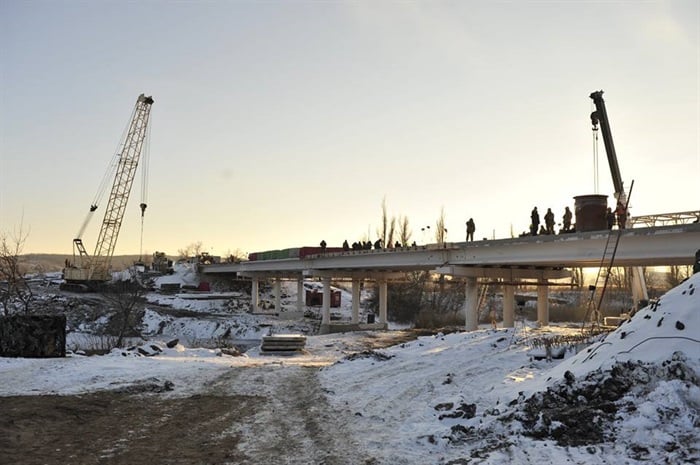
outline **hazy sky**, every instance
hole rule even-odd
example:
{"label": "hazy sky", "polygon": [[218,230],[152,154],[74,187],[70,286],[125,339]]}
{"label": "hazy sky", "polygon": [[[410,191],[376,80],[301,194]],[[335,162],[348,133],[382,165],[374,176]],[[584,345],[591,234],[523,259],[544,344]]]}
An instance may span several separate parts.
{"label": "hazy sky", "polygon": [[[623,179],[628,187],[633,179],[632,215],[700,210],[700,1],[503,2],[277,1],[140,2],[34,1],[0,0],[0,231],[11,234],[22,223],[29,233],[24,252],[68,253],[124,131],[139,93],[153,96],[148,202],[143,239],[144,252],[163,251],[172,254],[196,241],[211,253],[246,252],[318,244],[322,238],[331,246],[376,235],[384,197],[391,216],[408,216],[416,241],[423,242],[421,227],[434,224],[444,208],[449,241],[464,241],[466,219],[474,217],[477,237],[506,237],[527,230],[531,208],[553,209],[559,222],[565,205],[574,208],[573,196],[595,193],[590,92],[603,88]],[[116,254],[139,253],[141,181],[138,173],[116,248]],[[613,188],[602,139],[599,145],[600,193],[612,196]],[[89,253],[94,249],[107,197],[83,238]]]}

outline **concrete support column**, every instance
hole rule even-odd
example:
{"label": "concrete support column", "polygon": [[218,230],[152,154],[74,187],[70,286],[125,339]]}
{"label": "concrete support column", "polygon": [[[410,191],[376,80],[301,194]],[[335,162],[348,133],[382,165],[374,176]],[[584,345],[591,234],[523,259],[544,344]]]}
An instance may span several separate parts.
{"label": "concrete support column", "polygon": [[257,313],[259,305],[259,283],[257,278],[252,278],[251,301],[251,308],[253,313]]}
{"label": "concrete support column", "polygon": [[515,288],[511,285],[505,285],[504,288],[503,311],[503,327],[508,328],[514,327],[514,311],[515,303],[514,292]]}
{"label": "concrete support column", "polygon": [[464,306],[465,312],[465,331],[474,331],[478,329],[478,303],[479,297],[478,286],[476,277],[466,277],[465,298],[465,302]]}
{"label": "concrete support column", "polygon": [[360,286],[360,279],[352,279],[352,312],[351,323],[355,324],[359,323]]}
{"label": "concrete support column", "polygon": [[636,310],[642,301],[648,302],[649,298],[645,279],[642,267],[632,267],[632,280],[633,306]]}
{"label": "concrete support column", "polygon": [[378,281],[379,289],[379,323],[385,324],[388,323],[387,296],[388,293],[387,282],[384,278]]}
{"label": "concrete support column", "polygon": [[331,290],[331,281],[330,277],[322,277],[323,288],[322,309],[322,325],[330,325],[330,312]]}
{"label": "concrete support column", "polygon": [[548,294],[549,288],[547,285],[547,280],[538,284],[537,290],[538,294],[537,305],[537,324],[542,327],[549,325],[549,311]]}
{"label": "concrete support column", "polygon": [[274,285],[275,308],[275,311],[279,313],[281,312],[281,278],[275,278]]}
{"label": "concrete support column", "polygon": [[297,280],[297,296],[296,307],[298,312],[303,312],[305,295],[303,283],[304,278],[300,276]]}

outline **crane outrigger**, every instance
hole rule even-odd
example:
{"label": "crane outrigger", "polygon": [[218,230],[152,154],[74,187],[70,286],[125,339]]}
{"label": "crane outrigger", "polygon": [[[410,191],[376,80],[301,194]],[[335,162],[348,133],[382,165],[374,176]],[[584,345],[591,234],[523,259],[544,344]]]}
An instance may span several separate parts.
{"label": "crane outrigger", "polygon": [[[84,291],[94,289],[111,279],[110,267],[117,240],[146,136],[151,107],[154,102],[152,97],[141,94],[137,99],[133,114],[128,130],[117,154],[118,161],[112,187],[94,252],[91,257],[87,252],[82,240],[82,235],[92,214],[97,210],[97,203],[92,203],[87,217],[73,242],[73,262],[68,263],[64,271],[65,284],[63,288],[67,290]],[[142,218],[147,205],[143,201],[140,205]]]}

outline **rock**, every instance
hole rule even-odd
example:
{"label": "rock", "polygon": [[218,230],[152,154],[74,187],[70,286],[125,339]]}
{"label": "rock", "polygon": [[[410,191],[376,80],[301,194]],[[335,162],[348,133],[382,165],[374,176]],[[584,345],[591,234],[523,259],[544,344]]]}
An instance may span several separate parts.
{"label": "rock", "polygon": [[175,339],[166,343],[166,347],[170,348],[174,348],[179,343],[179,339]]}
{"label": "rock", "polygon": [[564,377],[566,381],[566,384],[569,385],[573,384],[576,378],[574,374],[570,371],[568,370],[564,373]]}

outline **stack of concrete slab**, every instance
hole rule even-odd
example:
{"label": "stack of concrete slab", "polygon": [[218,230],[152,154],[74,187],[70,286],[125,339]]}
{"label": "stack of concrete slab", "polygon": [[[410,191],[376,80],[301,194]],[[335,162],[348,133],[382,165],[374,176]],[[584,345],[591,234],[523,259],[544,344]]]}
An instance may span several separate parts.
{"label": "stack of concrete slab", "polygon": [[270,335],[262,337],[261,352],[271,352],[292,353],[301,351],[304,349],[306,341],[306,336],[295,334],[279,334],[277,335]]}

